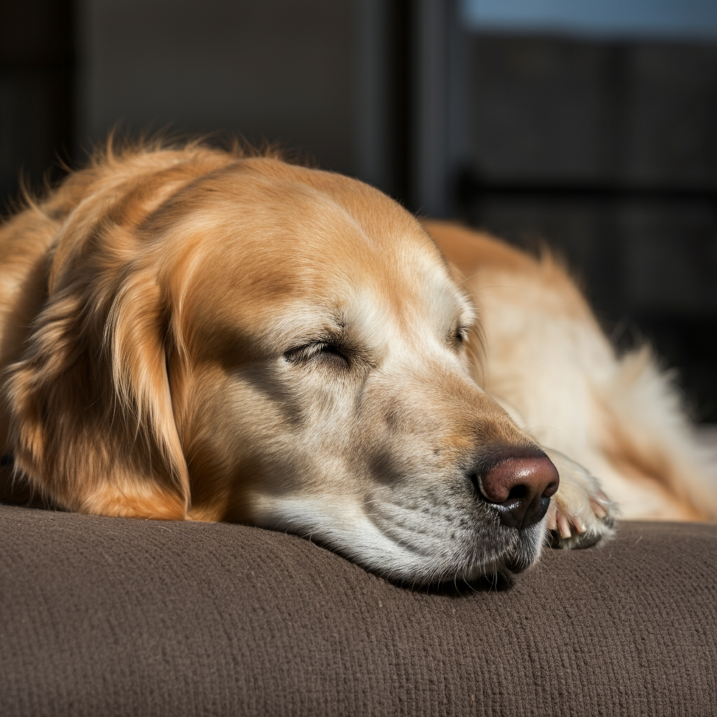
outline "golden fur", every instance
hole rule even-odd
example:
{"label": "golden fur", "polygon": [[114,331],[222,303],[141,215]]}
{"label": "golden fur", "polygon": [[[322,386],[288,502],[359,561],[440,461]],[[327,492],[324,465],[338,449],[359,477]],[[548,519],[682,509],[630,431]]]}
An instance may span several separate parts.
{"label": "golden fur", "polygon": [[[425,582],[492,572],[510,562],[522,567],[536,560],[548,528],[556,528],[566,546],[609,534],[614,508],[600,491],[595,474],[626,517],[711,518],[716,505],[701,484],[699,461],[676,396],[645,350],[618,359],[570,277],[550,257],[537,261],[489,237],[449,224],[417,221],[385,195],[353,179],[287,164],[273,157],[248,157],[193,144],[180,148],[148,148],[105,155],[8,221],[0,232],[0,365],[3,369],[0,444],[14,462],[14,476],[62,508],[88,513],[149,518],[242,521],[311,535],[379,573]],[[481,513],[470,526],[464,518],[474,509],[456,475],[470,453],[494,444],[533,447],[541,442],[558,468],[561,484],[547,517],[523,541]]]}

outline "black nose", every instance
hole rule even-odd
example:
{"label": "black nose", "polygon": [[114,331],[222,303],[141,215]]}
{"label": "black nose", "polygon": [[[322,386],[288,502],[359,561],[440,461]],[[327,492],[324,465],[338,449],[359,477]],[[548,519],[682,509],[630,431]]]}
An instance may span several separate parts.
{"label": "black nose", "polygon": [[554,465],[546,455],[537,449],[505,446],[481,459],[475,477],[476,487],[481,497],[496,508],[502,524],[509,527],[524,529],[540,521],[546,514],[551,498],[559,487],[559,475]]}

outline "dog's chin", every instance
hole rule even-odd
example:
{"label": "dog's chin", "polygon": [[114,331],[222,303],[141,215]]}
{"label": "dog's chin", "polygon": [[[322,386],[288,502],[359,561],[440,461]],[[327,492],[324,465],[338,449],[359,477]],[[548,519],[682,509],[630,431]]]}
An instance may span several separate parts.
{"label": "dog's chin", "polygon": [[488,581],[490,585],[505,584],[512,584],[512,577],[527,570],[537,562],[544,542],[543,535],[537,541],[521,539],[518,548],[500,554],[489,560],[478,560],[475,555],[457,555],[447,560],[445,555],[423,556],[420,561],[408,560],[402,565],[395,560],[387,561],[385,555],[360,553],[346,546],[338,544],[334,541],[325,541],[313,533],[312,540],[321,544],[375,574],[402,587],[423,588],[437,588],[443,586],[475,585]]}
{"label": "dog's chin", "polygon": [[[438,587],[443,585],[478,584],[486,581],[493,586],[500,584],[512,584],[512,577],[532,567],[538,560],[546,540],[545,520],[525,530],[501,529],[509,534],[510,548],[493,548],[489,545],[472,546],[466,549],[463,545],[451,555],[450,549],[433,556],[427,555],[420,561],[412,561],[403,569],[394,565],[386,567],[380,555],[371,560],[363,561],[356,555],[351,556],[353,560],[369,570],[403,586]],[[503,545],[506,537],[502,536],[495,541]]]}
{"label": "dog's chin", "polygon": [[308,538],[359,565],[369,571],[401,586],[416,587],[437,586],[445,584],[473,583],[484,580],[494,581],[499,577],[521,573],[535,564],[546,541],[547,525],[545,519],[528,528],[520,530],[503,526],[496,521],[489,524],[479,523],[457,535],[455,531],[435,529],[411,536],[404,532],[399,535],[378,528],[375,522],[358,513],[344,515],[338,520],[314,501],[292,500],[280,505],[273,501],[272,510],[255,522],[262,527],[289,532]]}

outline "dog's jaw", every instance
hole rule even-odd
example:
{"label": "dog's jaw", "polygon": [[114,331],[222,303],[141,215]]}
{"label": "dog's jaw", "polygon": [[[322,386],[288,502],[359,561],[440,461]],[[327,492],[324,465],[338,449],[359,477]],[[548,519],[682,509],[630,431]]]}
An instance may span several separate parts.
{"label": "dog's jaw", "polygon": [[[479,520],[474,516],[464,515],[456,523],[427,519],[420,508],[405,508],[395,502],[381,502],[376,499],[352,500],[346,496],[256,495],[252,497],[254,523],[269,529],[292,532],[330,549],[367,569],[392,581],[409,586],[423,586],[462,581],[468,582],[509,572],[521,572],[536,562],[546,541],[546,519],[524,530],[511,529],[500,526],[497,520]],[[404,515],[403,523],[395,518],[399,514]]]}

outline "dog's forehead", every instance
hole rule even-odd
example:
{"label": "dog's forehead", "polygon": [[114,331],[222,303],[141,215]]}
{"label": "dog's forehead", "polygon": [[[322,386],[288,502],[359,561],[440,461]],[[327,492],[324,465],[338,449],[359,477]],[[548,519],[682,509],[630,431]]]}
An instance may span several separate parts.
{"label": "dog's forehead", "polygon": [[459,325],[472,323],[472,305],[454,281],[440,251],[415,218],[387,196],[355,180],[314,170],[280,167],[277,176],[265,176],[266,163],[261,163],[262,172],[240,172],[199,188],[201,201],[196,201],[179,231],[195,249],[195,260],[183,262],[193,267],[184,284],[187,300],[178,302],[187,310],[185,318],[194,325],[241,327],[242,335],[262,337],[273,345],[341,328],[351,331],[355,337],[377,345],[382,343],[380,327],[393,327],[393,335],[442,339]]}
{"label": "dog's forehead", "polygon": [[202,189],[206,198],[185,221],[202,235],[201,253],[212,265],[213,284],[222,281],[243,291],[262,293],[266,295],[307,294],[317,300],[323,295],[340,294],[356,286],[368,288],[386,304],[417,307],[429,299],[439,311],[443,305],[452,314],[466,302],[455,285],[440,251],[415,218],[384,194],[355,180],[337,175],[300,168],[289,168],[289,176],[282,166],[282,175],[266,177],[263,172],[242,172],[226,180],[222,177]]}

